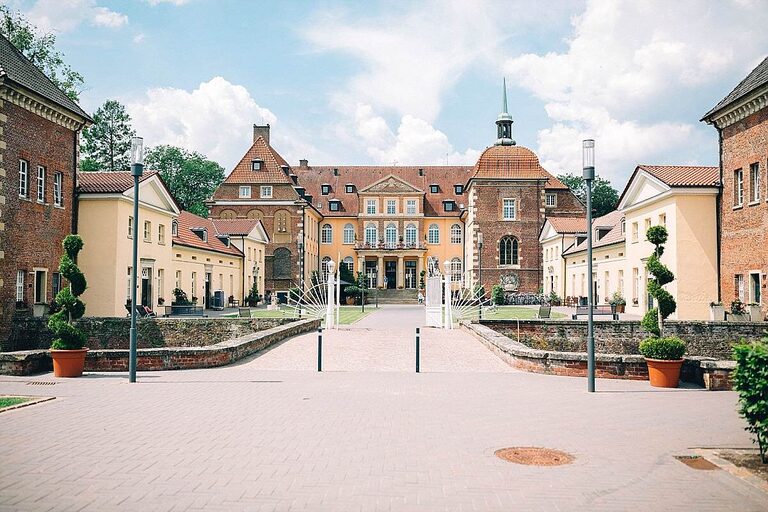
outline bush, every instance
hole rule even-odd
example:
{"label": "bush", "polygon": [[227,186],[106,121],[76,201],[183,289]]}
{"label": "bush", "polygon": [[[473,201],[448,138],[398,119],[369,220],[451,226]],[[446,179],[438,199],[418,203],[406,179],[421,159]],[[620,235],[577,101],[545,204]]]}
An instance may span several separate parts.
{"label": "bush", "polygon": [[686,346],[684,341],[677,337],[670,336],[668,337],[654,337],[648,338],[642,341],[639,346],[639,350],[642,355],[648,359],[671,360],[678,360],[682,358],[686,350]]}
{"label": "bush", "polygon": [[760,341],[751,343],[741,343],[735,346],[733,351],[736,367],[732,375],[734,388],[739,394],[740,414],[747,421],[748,425],[745,429],[753,434],[760,450],[761,457],[763,464],[768,463],[766,455],[766,442],[768,442],[768,338],[764,338]]}
{"label": "bush", "polygon": [[179,288],[175,288],[172,292],[175,298],[174,305],[189,305],[190,301],[188,299],[187,294],[183,290]]}
{"label": "bush", "polygon": [[505,302],[505,295],[503,287],[500,285],[494,285],[492,289],[492,300],[494,304],[499,305],[503,305]]}
{"label": "bush", "polygon": [[731,309],[731,314],[736,315],[743,315],[747,314],[746,305],[737,297],[731,304],[730,311]]}
{"label": "bush", "polygon": [[609,304],[613,306],[622,305],[626,305],[626,301],[619,291],[615,291],[612,295],[609,301]]}

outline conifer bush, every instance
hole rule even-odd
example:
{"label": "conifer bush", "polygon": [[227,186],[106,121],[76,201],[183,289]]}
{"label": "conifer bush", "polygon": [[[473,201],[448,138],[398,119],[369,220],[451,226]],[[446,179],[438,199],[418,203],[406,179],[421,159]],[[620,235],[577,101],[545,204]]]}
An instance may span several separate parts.
{"label": "conifer bush", "polygon": [[79,298],[88,286],[84,275],[75,262],[78,254],[82,250],[84,243],[79,235],[69,235],[61,242],[66,253],[60,258],[59,272],[69,282],[69,286],[61,290],[55,297],[55,302],[60,308],[57,312],[51,315],[48,322],[48,327],[56,335],[51,345],[51,349],[58,350],[75,350],[82,349],[86,341],[86,335],[74,325],[75,321],[83,316],[86,309],[85,305]]}

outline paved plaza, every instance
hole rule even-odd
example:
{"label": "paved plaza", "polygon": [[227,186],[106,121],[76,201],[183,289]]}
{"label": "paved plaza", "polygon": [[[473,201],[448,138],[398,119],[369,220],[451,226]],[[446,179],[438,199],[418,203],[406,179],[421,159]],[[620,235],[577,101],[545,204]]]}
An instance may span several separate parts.
{"label": "paved plaza", "polygon": [[[422,329],[422,372],[415,374],[413,332],[422,320],[422,308],[391,305],[342,330],[324,332],[324,373],[316,373],[316,333],[298,336],[240,364],[209,370],[139,373],[139,383],[129,385],[124,374],[94,374],[45,386],[38,384],[54,380],[51,375],[0,378],[0,394],[57,396],[53,401],[0,414],[0,510],[280,510],[360,511],[367,510],[542,510],[698,510],[767,511],[768,495],[724,471],[697,471],[672,458],[698,447],[750,447],[750,441],[736,412],[736,393],[694,389],[656,390],[644,382],[598,380],[598,393],[588,395],[584,379],[537,375],[511,370],[465,332]],[[557,467],[520,466],[497,459],[494,450],[520,445],[556,448],[575,455],[574,464]]]}

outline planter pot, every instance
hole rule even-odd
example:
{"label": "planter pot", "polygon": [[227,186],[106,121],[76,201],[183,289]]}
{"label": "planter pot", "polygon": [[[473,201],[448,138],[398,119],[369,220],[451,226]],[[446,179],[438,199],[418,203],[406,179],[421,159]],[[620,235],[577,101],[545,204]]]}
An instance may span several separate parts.
{"label": "planter pot", "polygon": [[354,297],[347,297],[345,302],[346,302],[347,305],[354,305],[355,303],[356,302]]}
{"label": "planter pot", "polygon": [[38,317],[42,317],[46,315],[50,307],[46,304],[34,304],[33,307],[33,316]]}
{"label": "planter pot", "polygon": [[722,305],[714,305],[710,307],[710,321],[718,321],[720,322],[725,321],[725,307]]}
{"label": "planter pot", "polygon": [[616,307],[616,313],[625,313],[626,304],[617,304]]}
{"label": "planter pot", "polygon": [[727,320],[733,322],[750,322],[750,315],[748,314],[732,314],[732,313],[728,315]]}
{"label": "planter pot", "polygon": [[748,308],[751,322],[762,322],[764,318],[759,305],[749,305]]}
{"label": "planter pot", "polygon": [[664,360],[650,359],[646,358],[650,383],[652,387],[674,388],[678,387],[680,375],[681,367],[683,363],[684,359],[674,360]]}
{"label": "planter pot", "polygon": [[77,377],[82,376],[86,355],[88,348],[77,350],[49,350],[53,361],[54,377]]}

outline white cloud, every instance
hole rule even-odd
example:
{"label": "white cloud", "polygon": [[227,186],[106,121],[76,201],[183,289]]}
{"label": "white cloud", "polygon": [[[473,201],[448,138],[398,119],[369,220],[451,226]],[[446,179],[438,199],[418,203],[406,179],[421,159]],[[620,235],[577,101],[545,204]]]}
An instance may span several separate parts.
{"label": "white cloud", "polygon": [[143,32],[135,35],[132,40],[135,44],[139,44],[143,42],[145,40],[146,36]]}
{"label": "white cloud", "polygon": [[176,6],[180,6],[189,3],[190,0],[146,0],[151,6],[155,6],[164,3],[171,4]]}
{"label": "white cloud", "polygon": [[[768,39],[768,12],[761,3],[702,3],[695,1],[625,2],[594,0],[588,2],[583,13],[572,20],[573,30],[565,51],[522,55],[508,59],[504,66],[507,76],[545,102],[546,112],[555,125],[538,133],[540,155],[552,171],[580,169],[580,140],[584,137],[596,137],[599,154],[609,177],[624,177],[640,162],[648,163],[701,141],[701,129],[696,118],[681,124],[665,118],[664,106],[674,103],[679,97],[729,75],[734,77],[734,84],[748,71],[737,67],[745,55],[763,56]],[[727,30],[727,37],[723,37],[725,26],[739,30]]]}
{"label": "white cloud", "polygon": [[44,33],[53,32],[66,32],[74,30],[83,23],[110,28],[118,28],[128,23],[128,16],[98,5],[95,0],[37,0],[33,6],[26,13],[28,19]]}

